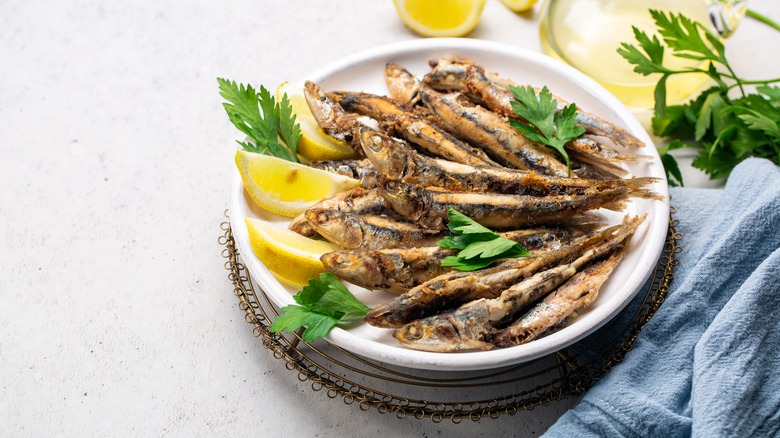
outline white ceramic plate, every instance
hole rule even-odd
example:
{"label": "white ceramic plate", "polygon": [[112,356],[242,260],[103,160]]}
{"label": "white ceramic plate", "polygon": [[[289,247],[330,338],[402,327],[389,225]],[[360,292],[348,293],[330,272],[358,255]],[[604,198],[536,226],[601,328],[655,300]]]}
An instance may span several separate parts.
{"label": "white ceramic plate", "polygon": [[[521,83],[549,86],[553,93],[597,115],[627,128],[648,146],[636,152],[657,157],[653,162],[629,167],[631,175],[664,177],[663,168],[651,139],[631,113],[612,95],[598,84],[573,68],[538,53],[496,43],[465,39],[426,39],[385,46],[352,56],[312,73],[303,72],[299,84],[306,80],[316,81],[324,90],[348,90],[387,94],[382,73],[387,62],[396,62],[420,77],[429,70],[427,61],[439,55],[459,55],[474,59],[489,71],[494,71]],[[622,309],[634,297],[651,273],[663,247],[668,224],[669,201],[636,200],[630,203],[625,213],[634,215],[647,213],[648,217],[630,241],[627,254],[604,286],[592,306],[564,329],[526,344],[511,348],[451,353],[420,352],[401,347],[391,335],[391,330],[375,328],[364,323],[332,330],[327,337],[328,341],[362,356],[388,363],[414,368],[441,370],[473,370],[499,367],[531,360],[552,353],[577,341],[596,330]],[[268,220],[285,221],[253,206],[245,192],[237,170],[233,182],[230,213],[232,229],[245,264],[255,280],[277,306],[293,304],[292,295],[298,291],[283,286],[251,252],[244,216],[260,217]],[[383,292],[373,292],[350,286],[357,297],[371,307],[394,296]],[[664,179],[652,188],[668,199],[667,185]],[[623,215],[608,213],[606,217],[613,223],[619,222]]]}

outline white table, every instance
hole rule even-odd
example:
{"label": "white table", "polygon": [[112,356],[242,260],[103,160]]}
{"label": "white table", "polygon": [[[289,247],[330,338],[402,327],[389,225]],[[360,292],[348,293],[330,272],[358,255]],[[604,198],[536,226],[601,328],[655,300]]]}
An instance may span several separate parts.
{"label": "white table", "polygon": [[[274,86],[355,51],[415,37],[397,18],[391,1],[217,1],[63,2],[5,0],[0,5],[0,356],[0,434],[11,436],[192,436],[437,436],[473,435],[525,436],[542,432],[575,401],[571,399],[515,416],[458,425],[405,419],[358,409],[310,390],[265,351],[244,320],[226,276],[217,239],[228,202],[235,131],[226,119],[217,90],[216,76]],[[737,70],[756,77],[777,77],[779,68],[777,34],[758,22],[747,22],[727,44]],[[481,23],[471,37],[499,41],[538,50],[537,20],[533,13],[516,16],[495,0],[488,0]],[[754,9],[780,20],[780,2],[754,1]]]}

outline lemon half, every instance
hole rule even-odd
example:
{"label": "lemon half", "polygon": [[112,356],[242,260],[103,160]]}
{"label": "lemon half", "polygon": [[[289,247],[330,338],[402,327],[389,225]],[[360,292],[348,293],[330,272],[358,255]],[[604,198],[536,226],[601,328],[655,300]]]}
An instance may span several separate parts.
{"label": "lemon half", "polygon": [[283,282],[292,285],[305,285],[310,278],[317,278],[319,274],[326,271],[320,260],[321,255],[340,249],[335,245],[324,241],[310,239],[291,231],[263,220],[247,217],[245,220],[252,249],[255,254],[275,276]]}
{"label": "lemon half", "polygon": [[307,161],[324,160],[342,160],[356,157],[355,151],[347,144],[327,135],[320,129],[309,108],[302,89],[285,82],[276,89],[276,100],[280,102],[282,97],[286,92],[293,112],[296,116],[296,121],[300,125],[302,137],[298,144],[297,153]]}
{"label": "lemon half", "polygon": [[274,213],[293,218],[323,198],[331,196],[339,192],[358,187],[359,181],[355,179],[270,156],[253,153],[243,150],[238,150],[235,157],[235,161],[242,178],[246,191],[255,203],[264,209]]}
{"label": "lemon half", "polygon": [[486,0],[394,0],[396,8],[401,19],[407,26],[420,35],[432,37],[453,37],[464,36],[475,28],[481,15]]}

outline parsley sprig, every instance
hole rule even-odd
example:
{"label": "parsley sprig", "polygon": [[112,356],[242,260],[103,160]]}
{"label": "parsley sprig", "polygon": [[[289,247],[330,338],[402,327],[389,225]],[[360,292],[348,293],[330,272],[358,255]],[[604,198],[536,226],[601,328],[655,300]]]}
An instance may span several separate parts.
{"label": "parsley sprig", "polygon": [[[297,153],[297,146],[301,136],[300,126],[296,123],[296,119],[286,93],[278,103],[268,90],[261,85],[258,93],[251,85],[238,84],[234,81],[218,78],[220,94],[226,101],[223,105],[231,122],[243,133],[250,138],[252,142],[236,141],[247,151],[278,157],[289,161],[298,162]],[[277,141],[280,136],[283,142]]]}
{"label": "parsley sprig", "polygon": [[363,318],[370,308],[364,305],[352,295],[336,276],[330,273],[321,273],[318,279],[310,279],[308,285],[303,287],[301,291],[292,297],[299,305],[288,305],[281,308],[281,312],[271,325],[269,330],[275,333],[283,332],[291,333],[305,325],[306,329],[302,335],[302,339],[306,342],[312,342],[325,336],[339,322],[359,320]]}
{"label": "parsley sprig", "polygon": [[532,86],[518,87],[510,84],[509,88],[512,92],[516,100],[511,102],[512,109],[524,120],[511,120],[510,123],[530,140],[538,142],[554,148],[565,160],[569,177],[571,173],[570,159],[564,147],[566,143],[581,136],[585,131],[585,127],[577,126],[576,115],[576,105],[573,103],[567,106],[561,111],[557,111],[558,104],[545,85],[538,96]]}
{"label": "parsley sprig", "polygon": [[445,248],[461,250],[456,256],[445,257],[441,262],[441,266],[449,266],[461,271],[471,271],[485,268],[497,260],[505,258],[529,257],[531,253],[518,243],[502,237],[452,208],[448,206],[448,228],[455,235],[446,237],[438,242],[438,246]]}
{"label": "parsley sprig", "polygon": [[[660,74],[655,90],[655,114],[653,120],[653,130],[656,135],[672,138],[670,144],[659,150],[671,185],[684,184],[675,159],[667,152],[686,146],[700,150],[692,164],[710,175],[712,179],[726,178],[739,162],[751,156],[768,158],[780,165],[780,88],[768,84],[780,82],[780,78],[761,80],[748,80],[737,75],[727,59],[723,42],[704,25],[683,15],[649,10],[663,42],[656,36],[651,37],[637,28],[633,29],[638,46],[623,42],[617,52],[635,66],[634,71],[643,75]],[[684,104],[666,106],[666,82],[670,76],[695,73],[708,75],[716,85],[701,92],[699,96]],[[674,69],[664,66],[664,54],[667,47],[672,50],[672,56],[704,62],[705,67]],[[753,93],[745,93],[746,85],[758,85]],[[730,91],[738,89],[738,97],[732,97]]]}

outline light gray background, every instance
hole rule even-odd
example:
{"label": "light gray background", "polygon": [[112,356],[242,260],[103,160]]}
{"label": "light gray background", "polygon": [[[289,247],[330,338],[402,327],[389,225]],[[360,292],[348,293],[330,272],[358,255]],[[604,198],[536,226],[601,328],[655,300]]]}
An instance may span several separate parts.
{"label": "light gray background", "polygon": [[[391,1],[160,1],[116,2],[4,0],[0,5],[0,421],[2,436],[236,436],[447,436],[462,435],[523,436],[541,433],[575,401],[570,400],[511,417],[457,425],[405,419],[364,411],[312,391],[265,351],[244,320],[226,276],[217,239],[228,203],[235,129],[229,124],[220,103],[215,76],[275,86],[351,53],[386,43],[417,38],[397,18]],[[749,77],[780,77],[778,34],[756,22],[747,22],[727,44],[737,71]],[[488,0],[474,37],[539,50],[536,14],[515,15],[495,0]],[[780,20],[780,3],[754,0],[752,7]]]}

